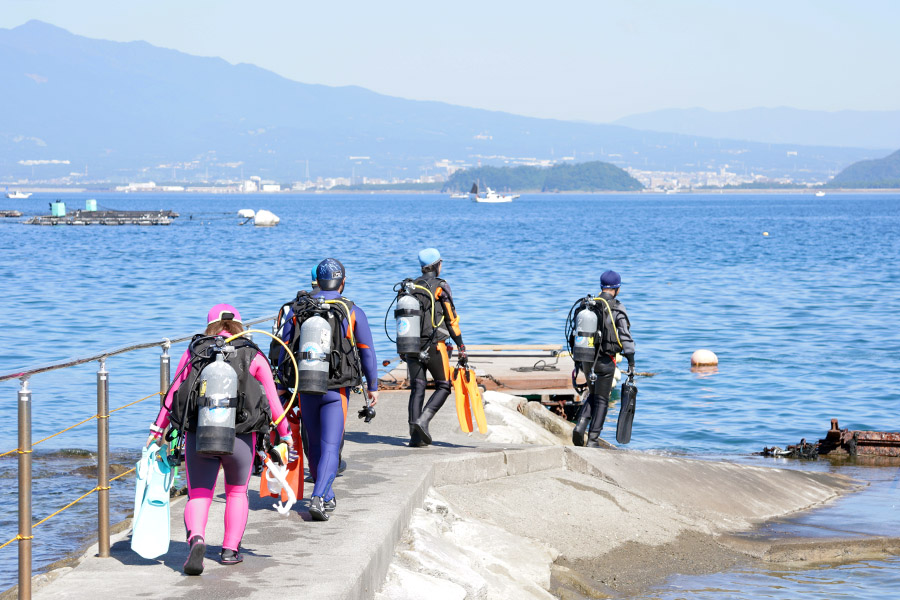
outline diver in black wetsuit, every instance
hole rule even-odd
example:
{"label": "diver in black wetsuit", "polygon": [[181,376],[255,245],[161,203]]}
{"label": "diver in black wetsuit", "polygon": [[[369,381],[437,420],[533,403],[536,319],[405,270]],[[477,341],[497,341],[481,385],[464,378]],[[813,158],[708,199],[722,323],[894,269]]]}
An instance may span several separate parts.
{"label": "diver in black wetsuit", "polygon": [[[465,367],[468,359],[458,323],[458,319],[448,283],[439,277],[442,265],[440,252],[432,247],[420,252],[418,256],[423,276],[415,280],[416,284],[429,291],[417,290],[416,295],[421,293],[427,316],[422,319],[422,339],[427,341],[425,348],[417,355],[404,356],[408,366],[410,387],[409,414],[410,447],[426,446],[433,442],[428,428],[430,421],[445,402],[451,392],[450,375],[450,352],[445,341],[451,337],[458,347],[458,362]],[[436,389],[423,407],[427,380],[427,373],[431,373]],[[430,309],[433,304],[433,316]]]}
{"label": "diver in black wetsuit", "polygon": [[616,367],[615,356],[621,353],[628,362],[628,373],[633,375],[635,363],[635,345],[630,332],[630,323],[624,306],[617,298],[621,284],[621,276],[614,271],[608,270],[601,275],[601,294],[583,304],[575,313],[573,322],[578,322],[578,313],[582,310],[591,310],[596,314],[598,327],[593,339],[587,339],[586,332],[575,329],[569,333],[569,347],[577,350],[579,345],[593,347],[592,358],[585,361],[583,351],[576,359],[576,369],[585,373],[589,395],[579,411],[573,436],[574,445],[582,445],[585,431],[590,420],[587,447],[600,447],[599,439],[608,410],[609,399]]}

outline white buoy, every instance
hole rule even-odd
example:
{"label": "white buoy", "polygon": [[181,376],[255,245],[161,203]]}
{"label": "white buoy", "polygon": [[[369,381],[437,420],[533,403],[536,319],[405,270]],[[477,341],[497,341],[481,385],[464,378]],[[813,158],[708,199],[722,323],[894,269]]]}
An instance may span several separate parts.
{"label": "white buoy", "polygon": [[769,236],[769,233],[768,232],[763,232],[763,236],[767,236],[765,237]]}
{"label": "white buoy", "polygon": [[271,212],[263,209],[256,212],[254,219],[254,226],[263,227],[275,226],[280,222],[280,218]]}
{"label": "white buoy", "polygon": [[252,209],[242,209],[238,211],[238,216],[245,219],[254,218],[255,216],[255,211]]}
{"label": "white buoy", "polygon": [[718,364],[718,358],[714,352],[704,349],[699,349],[694,352],[691,357],[691,363],[692,367],[716,367]]}

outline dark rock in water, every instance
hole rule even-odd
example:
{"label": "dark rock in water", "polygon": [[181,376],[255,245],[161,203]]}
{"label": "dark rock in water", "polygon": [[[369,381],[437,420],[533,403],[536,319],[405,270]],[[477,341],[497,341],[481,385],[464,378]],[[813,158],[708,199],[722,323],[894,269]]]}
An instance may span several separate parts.
{"label": "dark rock in water", "polygon": [[72,448],[62,449],[53,452],[48,455],[50,457],[73,458],[90,458],[94,456],[94,452],[86,449]]}
{"label": "dark rock in water", "polygon": [[[82,475],[89,477],[97,477],[97,464],[85,465],[77,468],[72,471],[72,474]],[[111,477],[119,475],[129,470],[132,466],[119,464],[109,464],[109,476]]]}

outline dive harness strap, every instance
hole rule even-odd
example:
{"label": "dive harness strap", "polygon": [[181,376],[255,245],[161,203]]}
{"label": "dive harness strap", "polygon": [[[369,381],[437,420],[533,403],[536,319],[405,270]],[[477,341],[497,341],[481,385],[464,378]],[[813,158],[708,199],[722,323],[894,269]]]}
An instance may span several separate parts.
{"label": "dive harness strap", "polygon": [[319,352],[308,351],[298,352],[296,357],[300,360],[311,360],[326,361],[328,357],[327,353]]}
{"label": "dive harness strap", "polygon": [[221,398],[213,399],[206,396],[200,396],[197,400],[198,408],[237,408],[239,400],[237,397],[231,398]]}
{"label": "dive harness strap", "polygon": [[396,318],[411,316],[423,316],[423,311],[415,309],[395,309],[394,313]]}

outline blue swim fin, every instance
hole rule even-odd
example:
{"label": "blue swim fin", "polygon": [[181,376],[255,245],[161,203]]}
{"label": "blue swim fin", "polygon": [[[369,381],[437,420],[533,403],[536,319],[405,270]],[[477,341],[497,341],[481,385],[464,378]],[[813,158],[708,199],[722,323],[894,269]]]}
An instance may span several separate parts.
{"label": "blue swim fin", "polygon": [[144,558],[153,559],[165,554],[168,550],[170,539],[170,522],[169,499],[170,491],[174,478],[174,471],[170,466],[165,455],[160,455],[160,449],[156,444],[142,450],[142,458],[136,465],[135,508],[131,544],[131,549]]}

